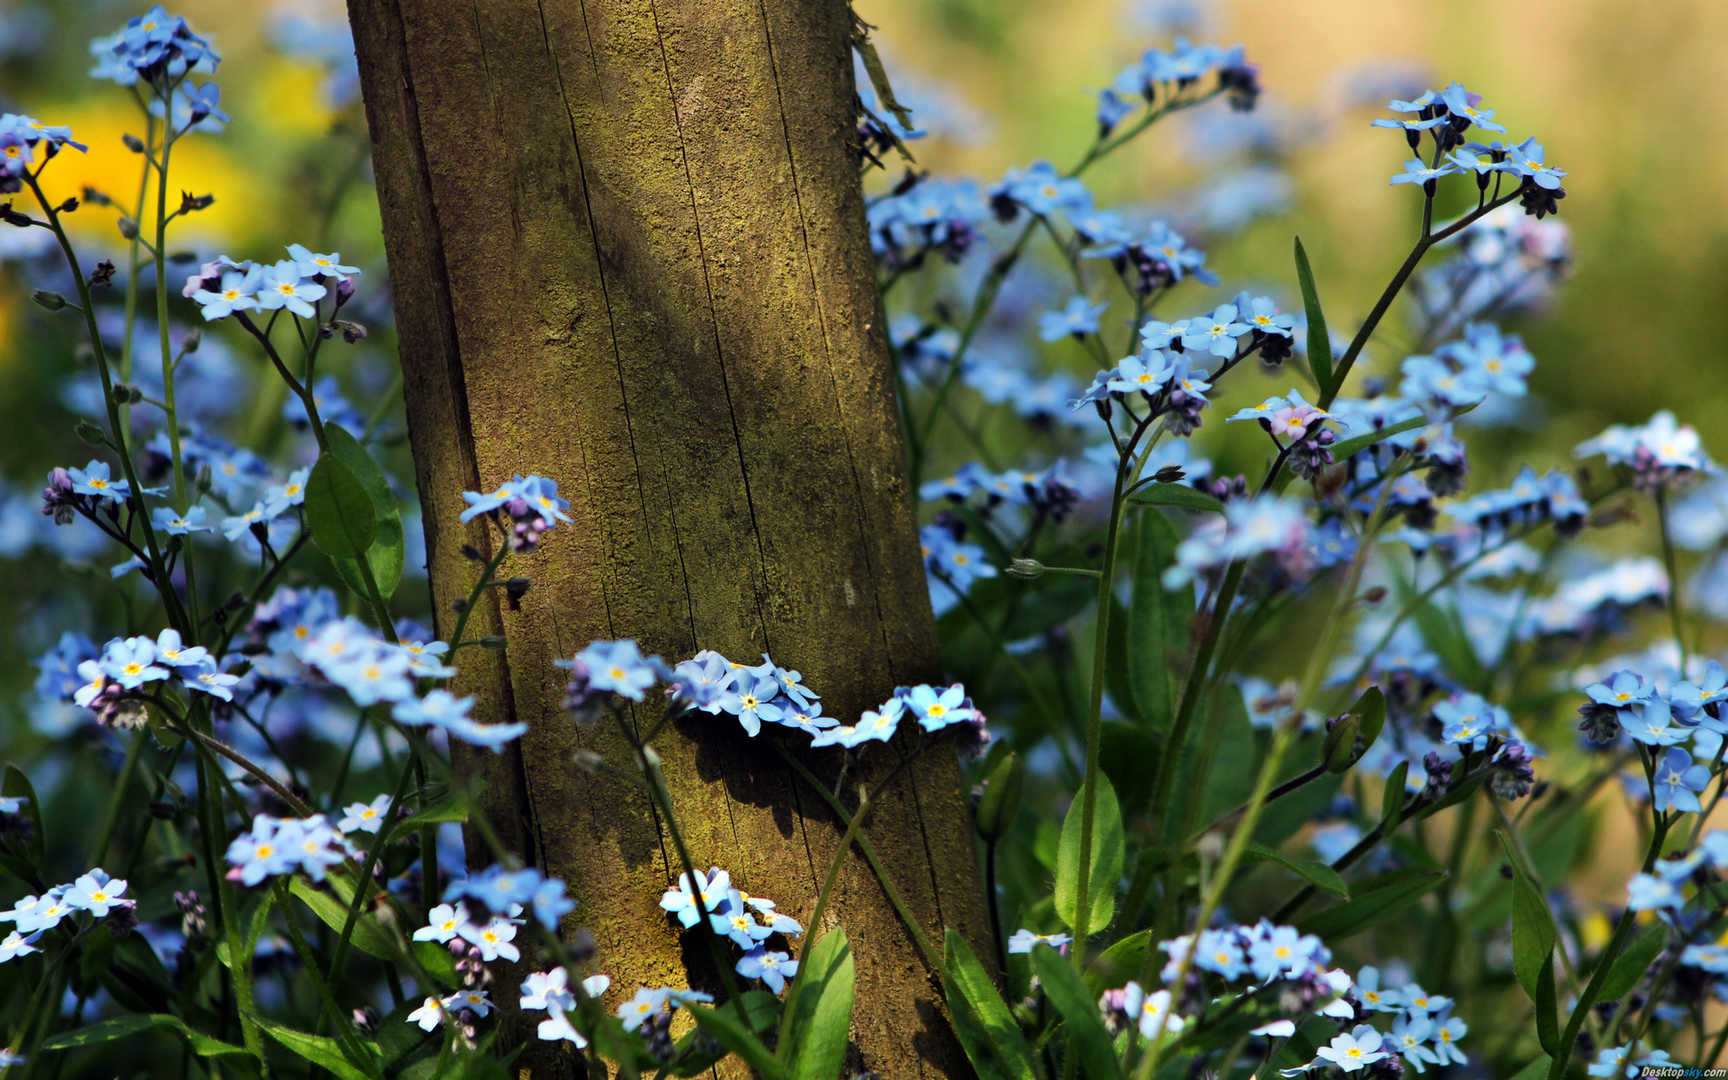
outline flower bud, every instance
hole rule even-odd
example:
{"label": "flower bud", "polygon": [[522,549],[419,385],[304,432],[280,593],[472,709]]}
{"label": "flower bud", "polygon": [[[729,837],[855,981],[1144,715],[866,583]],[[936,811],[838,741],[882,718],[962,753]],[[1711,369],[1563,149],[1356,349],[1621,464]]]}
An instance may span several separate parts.
{"label": "flower bud", "polygon": [[122,237],[129,240],[138,238],[139,233],[139,227],[136,221],[128,217],[122,217],[118,220],[117,227]]}
{"label": "flower bud", "polygon": [[1036,559],[1028,558],[1013,558],[1008,566],[1007,571],[1010,575],[1018,578],[1033,579],[1040,577],[1044,572],[1044,565]]}
{"label": "flower bud", "polygon": [[1360,727],[1360,720],[1354,714],[1344,714],[1329,725],[1324,742],[1323,758],[1326,769],[1334,773],[1343,773],[1356,761],[1356,748]]}
{"label": "flower bud", "polygon": [[32,293],[32,300],[47,311],[57,311],[65,308],[67,304],[63,296],[59,293],[39,288]]}
{"label": "flower bud", "polygon": [[123,133],[122,138],[123,145],[130,151],[134,153],[143,153],[145,149],[145,145],[143,141],[136,136],[129,133]]}

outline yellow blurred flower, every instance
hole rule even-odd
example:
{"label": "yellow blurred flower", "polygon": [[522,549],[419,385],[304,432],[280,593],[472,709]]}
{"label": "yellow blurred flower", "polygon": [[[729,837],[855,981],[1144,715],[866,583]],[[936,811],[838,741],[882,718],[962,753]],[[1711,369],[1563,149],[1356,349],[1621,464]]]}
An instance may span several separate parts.
{"label": "yellow blurred flower", "polygon": [[[43,173],[43,190],[56,201],[80,194],[87,185],[111,197],[127,216],[136,211],[143,157],[124,148],[122,136],[128,133],[144,137],[144,118],[128,99],[39,107],[36,114],[46,122],[71,126],[75,138],[89,146],[88,154],[69,150],[60,154]],[[215,195],[214,205],[171,224],[172,251],[186,246],[193,238],[214,244],[247,234],[261,207],[271,205],[276,186],[270,177],[249,172],[222,141],[223,136],[193,133],[176,142],[170,159],[168,204],[170,212],[178,208],[181,192]],[[117,241],[114,212],[88,206],[64,219],[77,240]],[[141,222],[148,237],[154,226],[155,176]]]}

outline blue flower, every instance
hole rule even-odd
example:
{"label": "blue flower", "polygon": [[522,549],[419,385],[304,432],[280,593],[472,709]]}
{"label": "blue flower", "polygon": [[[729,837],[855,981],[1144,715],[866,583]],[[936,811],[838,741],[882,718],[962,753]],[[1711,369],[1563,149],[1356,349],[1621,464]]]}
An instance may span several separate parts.
{"label": "blue flower", "polygon": [[528,905],[546,878],[535,868],[509,869],[500,864],[495,864],[473,875],[450,882],[441,899],[447,904],[464,898],[476,900],[494,914],[508,914],[513,905]]}
{"label": "blue flower", "polygon": [[660,899],[660,907],[674,916],[686,930],[695,927],[701,918],[703,908],[711,913],[717,910],[731,891],[730,875],[719,867],[712,867],[706,876],[698,870],[694,884],[688,873],[681,874],[676,885],[668,888]]}
{"label": "blue flower", "polygon": [[288,245],[286,249],[292,261],[300,274],[306,277],[348,275],[353,275],[361,272],[358,268],[341,264],[340,253],[319,254],[312,252],[303,245],[297,243]]}
{"label": "blue flower", "polygon": [[1456,1045],[1456,1041],[1468,1033],[1468,1026],[1461,1017],[1449,1016],[1439,1023],[1435,1031],[1434,1051],[1441,1064],[1451,1064],[1462,1065],[1467,1064],[1468,1059]]}
{"label": "blue flower", "polygon": [[136,689],[148,682],[163,680],[170,676],[169,670],[156,664],[157,657],[155,642],[148,637],[140,636],[126,639],[116,638],[108,643],[101,659],[101,670],[126,690]]}
{"label": "blue flower", "polygon": [[1155,348],[1144,348],[1139,355],[1124,358],[1113,372],[1107,373],[1106,387],[1111,392],[1124,394],[1139,392],[1149,397],[1163,390],[1174,371],[1174,366],[1167,354]]}
{"label": "blue flower", "polygon": [[1691,738],[1692,730],[1675,722],[1671,708],[1666,701],[1657,700],[1642,704],[1631,712],[1631,717],[1622,717],[1622,722],[1629,736],[1635,741],[1652,746],[1672,746]]}
{"label": "blue flower", "polygon": [[565,884],[561,879],[547,877],[535,889],[529,905],[537,921],[547,930],[555,932],[562,916],[575,909],[577,903],[567,897]]}
{"label": "blue flower", "polygon": [[1641,675],[1631,670],[1622,670],[1613,674],[1604,682],[1596,683],[1586,687],[1584,692],[1596,703],[1608,705],[1620,709],[1628,709],[1651,700],[1655,692],[1654,684],[1646,683]]}
{"label": "blue flower", "polygon": [[547,528],[553,528],[558,521],[569,522],[573,520],[565,511],[569,509],[570,503],[557,495],[557,482],[543,476],[531,475],[523,480],[520,486],[520,494],[531,511],[539,515]]}
{"label": "blue flower", "polygon": [[290,873],[295,866],[296,854],[283,840],[293,840],[292,836],[282,837],[283,821],[260,813],[255,816],[251,830],[236,837],[227,848],[225,859],[236,869],[240,881],[247,886],[256,886],[266,877]]}
{"label": "blue flower", "polygon": [[156,641],[156,659],[163,664],[176,669],[205,667],[214,663],[208,651],[202,646],[184,647],[179,630],[167,627],[158,634]]}
{"label": "blue flower", "polygon": [[1672,746],[1658,763],[1653,778],[1653,806],[1658,811],[1674,811],[1698,813],[1702,810],[1699,795],[1709,783],[1710,771],[1705,765],[1695,763],[1688,752],[1677,746]]}
{"label": "blue flower", "polygon": [[782,719],[782,709],[776,701],[779,694],[779,684],[770,676],[746,675],[739,683],[735,690],[722,699],[721,710],[737,717],[745,732],[753,737],[759,733],[762,721],[777,722]]}
{"label": "blue flower", "polygon": [[1278,312],[1275,302],[1269,297],[1257,297],[1250,300],[1247,311],[1243,313],[1249,326],[1255,330],[1292,339],[1296,320],[1293,315]]}
{"label": "blue flower", "polygon": [[715,933],[726,936],[742,949],[751,950],[774,933],[772,929],[757,922],[739,894],[735,891],[728,894],[718,909],[710,914],[710,924]]}
{"label": "blue flower", "polygon": [[264,311],[285,309],[300,317],[311,318],[315,316],[314,302],[323,298],[328,293],[324,285],[304,280],[298,266],[290,260],[282,260],[264,270],[258,293],[258,309]]}
{"label": "blue flower", "polygon": [[259,306],[258,292],[262,284],[262,271],[254,267],[245,270],[233,269],[224,271],[215,289],[200,288],[190,298],[200,305],[200,312],[205,322],[227,317],[238,311],[256,310]]}
{"label": "blue flower", "polygon": [[204,523],[207,517],[207,511],[201,506],[194,506],[182,513],[167,507],[156,507],[152,514],[152,523],[154,527],[171,535],[187,535],[198,532],[209,532],[213,529]]}
{"label": "blue flower", "polygon": [[799,963],[783,951],[767,950],[759,946],[752,949],[739,959],[735,969],[738,974],[761,981],[774,993],[779,994],[784,990],[787,977],[795,975]]}
{"label": "blue flower", "polygon": [[1365,1006],[1372,1011],[1397,1013],[1403,1010],[1405,1003],[1401,992],[1392,988],[1381,989],[1381,975],[1377,967],[1367,966],[1361,969],[1354,981],[1357,995]]}
{"label": "blue flower", "polygon": [[613,692],[634,701],[642,701],[648,688],[658,681],[659,671],[655,663],[641,655],[636,642],[630,638],[611,642],[596,641],[576,655],[576,660],[586,665],[590,687],[595,690]]}
{"label": "blue flower", "polygon": [[1439,703],[1434,708],[1435,715],[1443,725],[1441,738],[1444,742],[1468,746],[1477,750],[1485,749],[1489,736],[1506,734],[1510,729],[1510,720],[1505,710],[1489,703],[1478,695],[1467,693]]}
{"label": "blue flower", "polygon": [[1430,167],[1418,159],[1413,158],[1405,163],[1405,172],[1392,176],[1391,184],[1409,183],[1426,185],[1434,182],[1443,177],[1456,174],[1461,171],[1457,163],[1449,159],[1445,159],[1435,166]]}
{"label": "blue flower", "polygon": [[1628,908],[1633,911],[1673,910],[1678,911],[1683,905],[1684,899],[1676,885],[1658,876],[1638,872],[1628,882]]}
{"label": "blue flower", "polygon": [[1023,928],[1016,931],[1007,941],[1007,951],[1009,955],[1030,954],[1035,946],[1042,944],[1059,950],[1069,944],[1072,940],[1070,935],[1060,933],[1050,934],[1040,934],[1028,929]]}
{"label": "blue flower", "polygon": [[1494,109],[1478,109],[1482,96],[1469,92],[1461,83],[1453,82],[1441,92],[1440,98],[1451,115],[1467,120],[1471,124],[1486,131],[1504,133],[1507,129],[1502,125],[1493,121]]}
{"label": "blue flower", "polygon": [[1381,1034],[1369,1025],[1358,1025],[1350,1033],[1340,1033],[1326,1046],[1318,1048],[1317,1056],[1330,1062],[1346,1073],[1355,1072],[1386,1057]]}
{"label": "blue flower", "polygon": [[926,731],[934,732],[952,724],[973,720],[975,713],[967,701],[963,684],[954,684],[940,690],[928,685],[918,685],[900,697]]}
{"label": "blue flower", "polygon": [[1419,1013],[1399,1015],[1390,1030],[1390,1043],[1393,1049],[1407,1065],[1413,1066],[1418,1073],[1425,1072],[1426,1064],[1439,1064],[1439,1056],[1426,1044],[1433,1034],[1433,1023],[1426,1015]]}
{"label": "blue flower", "polygon": [[1247,971],[1247,962],[1235,933],[1228,930],[1208,929],[1201,934],[1194,948],[1194,967],[1219,975],[1227,981],[1235,981]]}
{"label": "blue flower", "polygon": [[97,867],[82,875],[65,891],[64,898],[66,903],[76,908],[87,911],[98,918],[105,917],[113,907],[136,907],[136,901],[123,898],[128,883],[122,879],[112,879],[102,868]]}
{"label": "blue flower", "polygon": [[1092,208],[1092,196],[1080,179],[1060,176],[1048,162],[1038,161],[1024,170],[1012,170],[989,192],[993,202],[1011,207],[1017,205],[1036,215],[1046,217],[1060,211],[1067,213],[1082,213]]}
{"label": "blue flower", "polygon": [[1528,178],[1539,187],[1551,191],[1559,189],[1563,178],[1567,175],[1564,169],[1544,164],[1545,151],[1541,144],[1532,138],[1510,148],[1508,161],[1517,174]]}
{"label": "blue flower", "polygon": [[1046,342],[1055,342],[1066,336],[1082,337],[1087,334],[1098,333],[1100,315],[1109,306],[1107,302],[1092,304],[1083,296],[1074,296],[1062,310],[1045,312],[1039,316],[1039,337]]}
{"label": "blue flower", "polygon": [[197,673],[184,682],[188,689],[205,693],[224,701],[233,701],[232,688],[241,681],[240,676],[212,670]]}
{"label": "blue flower", "polygon": [[130,494],[129,484],[125,479],[116,480],[111,477],[110,466],[105,462],[91,460],[81,469],[75,467],[67,469],[67,474],[73,483],[73,492],[121,502],[125,501]]}
{"label": "blue flower", "polygon": [[344,833],[359,831],[374,834],[378,833],[384,823],[392,805],[392,796],[388,794],[381,794],[369,803],[357,802],[344,808],[343,815],[337,823],[337,829]]}

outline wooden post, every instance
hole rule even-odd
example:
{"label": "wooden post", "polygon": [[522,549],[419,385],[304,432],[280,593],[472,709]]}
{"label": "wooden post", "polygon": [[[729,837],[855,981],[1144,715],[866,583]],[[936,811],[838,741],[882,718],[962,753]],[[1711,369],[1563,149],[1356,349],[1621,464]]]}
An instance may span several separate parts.
{"label": "wooden post", "polygon": [[[459,526],[460,493],[531,471],[556,479],[575,516],[515,567],[534,581],[518,612],[488,597],[469,634],[504,633],[506,651],[462,650],[459,690],[479,695],[476,718],[528,720],[531,731],[505,755],[463,754],[460,767],[484,779],[484,809],[523,858],[568,881],[581,906],[566,921],[592,930],[616,994],[686,980],[683,952],[657,901],[679,866],[644,796],[572,764],[580,747],[632,768],[624,740],[602,727],[578,729],[560,707],[564,676],[552,663],[598,638],[633,637],[673,661],[706,646],[751,663],[766,650],[823,694],[830,713],[849,720],[900,685],[936,679],[937,656],[859,182],[847,5],[836,0],[349,0],[371,133],[436,609],[443,627],[477,571],[459,548],[493,543],[479,524]],[[807,917],[841,834],[819,797],[727,716],[670,727],[656,742],[697,864],[727,867],[739,886]],[[937,984],[868,867],[853,853],[830,913],[851,937],[859,978],[850,1065],[891,1077],[964,1075],[968,1070],[947,1026]],[[987,925],[957,768],[944,746],[922,757],[882,800],[867,829],[916,918],[937,941],[947,925],[982,943]],[[837,751],[807,751],[805,757],[831,777]],[[880,777],[896,749],[873,747],[871,772]]]}

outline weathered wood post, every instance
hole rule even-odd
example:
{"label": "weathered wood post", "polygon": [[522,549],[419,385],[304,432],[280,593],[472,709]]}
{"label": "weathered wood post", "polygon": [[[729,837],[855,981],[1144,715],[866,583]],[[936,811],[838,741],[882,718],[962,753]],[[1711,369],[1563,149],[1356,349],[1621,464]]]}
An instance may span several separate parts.
{"label": "weathered wood post", "polygon": [[[622,740],[602,728],[578,730],[560,710],[563,676],[551,663],[597,638],[631,637],[674,660],[707,646],[749,661],[765,650],[804,673],[835,715],[854,716],[901,684],[936,678],[936,650],[859,187],[847,5],[839,0],[351,0],[399,331],[409,424],[425,516],[434,599],[443,621],[474,579],[463,543],[490,544],[481,527],[459,525],[460,493],[530,470],[558,479],[576,523],[559,527],[524,565],[534,582],[518,613],[489,600],[473,624],[509,638],[503,654],[464,650],[460,690],[480,695],[477,717],[528,720],[531,732],[506,755],[467,754],[461,766],[484,777],[486,810],[524,857],[569,881],[582,906],[568,921],[592,929],[616,988],[684,981],[678,941],[655,904],[678,867],[644,797],[571,761],[582,746],[629,767]],[[826,808],[771,752],[723,718],[662,736],[663,764],[697,863],[727,866],[740,886],[807,916],[840,834]],[[891,1077],[966,1073],[926,967],[865,863],[853,856],[831,911],[851,936],[858,974],[854,1064]],[[915,916],[937,940],[944,924],[976,936],[986,927],[957,770],[946,750],[922,758],[874,814],[869,831]]]}

